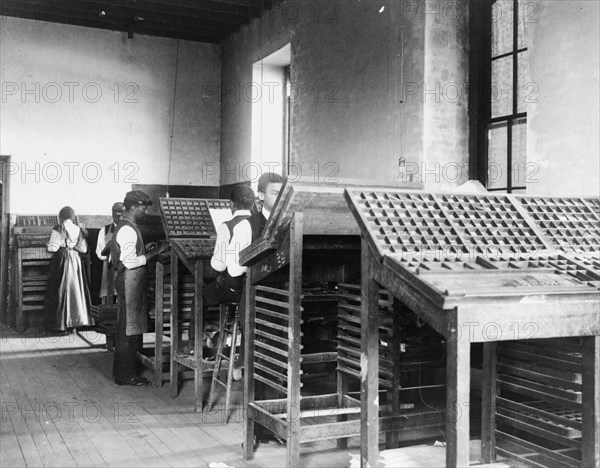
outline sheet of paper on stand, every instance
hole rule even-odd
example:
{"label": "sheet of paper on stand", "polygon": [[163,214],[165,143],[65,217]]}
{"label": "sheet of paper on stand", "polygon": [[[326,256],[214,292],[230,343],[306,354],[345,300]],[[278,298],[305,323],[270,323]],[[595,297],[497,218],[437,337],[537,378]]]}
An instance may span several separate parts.
{"label": "sheet of paper on stand", "polygon": [[227,208],[211,208],[209,210],[214,226],[218,229],[221,224],[232,219],[232,214],[231,209]]}

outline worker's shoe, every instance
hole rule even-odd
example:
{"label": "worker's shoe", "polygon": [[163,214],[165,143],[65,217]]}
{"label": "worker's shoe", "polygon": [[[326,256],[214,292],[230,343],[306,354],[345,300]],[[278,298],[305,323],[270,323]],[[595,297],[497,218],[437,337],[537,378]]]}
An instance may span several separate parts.
{"label": "worker's shoe", "polygon": [[133,378],[123,381],[116,381],[117,385],[122,385],[141,386],[149,386],[153,384],[145,378],[143,377],[133,377]]}
{"label": "worker's shoe", "polygon": [[181,356],[193,356],[195,351],[195,344],[192,342],[188,342],[178,350],[177,354]]}

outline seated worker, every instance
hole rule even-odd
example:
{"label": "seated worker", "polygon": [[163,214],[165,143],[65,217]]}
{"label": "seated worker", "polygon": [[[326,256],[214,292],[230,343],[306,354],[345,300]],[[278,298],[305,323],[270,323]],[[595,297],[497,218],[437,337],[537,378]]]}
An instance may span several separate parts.
{"label": "seated worker", "polygon": [[282,176],[276,173],[266,172],[258,179],[257,195],[260,207],[254,206],[252,212],[252,216],[250,221],[252,228],[252,240],[253,242],[260,237],[272,210],[284,180]]}
{"label": "seated worker", "polygon": [[[96,249],[95,253],[99,259],[103,261],[103,266],[100,291],[99,297],[102,299],[102,303],[114,303],[114,298],[117,294],[115,288],[115,282],[116,270],[110,268],[111,261],[110,256],[113,235],[117,225],[122,217],[125,210],[125,205],[121,202],[115,202],[112,207],[112,222],[104,226],[99,232]],[[109,283],[112,283],[111,291],[109,291]],[[112,274],[112,280],[109,280],[109,274]]]}
{"label": "seated worker", "polygon": [[[239,302],[246,271],[247,268],[239,264],[239,257],[240,251],[247,247],[252,242],[252,232],[249,220],[255,197],[252,189],[246,185],[240,184],[233,187],[230,197],[231,207],[234,217],[229,221],[222,223],[218,228],[215,248],[211,261],[211,267],[219,273],[215,281],[204,287],[203,310],[210,306],[217,305],[224,302]],[[192,313],[189,332],[189,344],[179,351],[183,354],[191,354],[194,348],[195,334],[195,317]]]}

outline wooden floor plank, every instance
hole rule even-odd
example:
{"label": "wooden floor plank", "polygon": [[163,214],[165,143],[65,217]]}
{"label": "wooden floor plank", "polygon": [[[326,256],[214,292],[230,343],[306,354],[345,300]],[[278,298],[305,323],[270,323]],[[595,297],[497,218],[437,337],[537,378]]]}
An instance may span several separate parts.
{"label": "wooden floor plank", "polygon": [[[7,379],[12,389],[12,401],[16,406],[19,412],[11,416],[11,420],[15,429],[17,437],[22,436],[27,444],[21,447],[25,456],[31,457],[34,451],[39,456],[40,462],[34,459],[33,463],[38,466],[59,466],[59,454],[62,448],[57,444],[56,451],[51,442],[52,438],[48,438],[45,429],[45,420],[43,416],[43,406],[36,398],[38,391],[38,382],[36,376],[35,359],[18,359],[18,366],[14,366],[7,370]],[[26,351],[26,341],[16,340],[10,343],[11,349]],[[64,464],[72,465],[73,461],[69,454],[66,458]],[[27,432],[33,441],[34,447],[27,443]]]}
{"label": "wooden floor plank", "polygon": [[[0,401],[4,410],[37,403],[43,408],[36,413],[27,414],[4,412],[0,437],[3,449],[0,464],[1,468],[49,466],[65,466],[65,460],[73,466],[198,467],[220,462],[236,468],[253,467],[278,468],[285,465],[286,449],[272,443],[259,445],[252,461],[243,460],[241,445],[243,437],[242,386],[236,382],[232,394],[232,413],[226,425],[223,404],[223,389],[219,388],[215,408],[204,413],[194,413],[193,381],[183,381],[178,398],[171,398],[168,383],[160,387],[117,386],[112,379],[112,353],[98,347],[92,349],[77,335],[38,338],[31,336],[22,337],[9,329],[3,328],[0,343]],[[335,441],[323,441],[300,445],[300,464],[304,467],[322,468],[336,466],[348,466],[350,453],[359,452],[360,442],[356,437],[350,439],[348,450],[337,450]],[[51,417],[42,410],[55,404],[63,410],[62,418]],[[207,393],[210,386],[208,378],[204,385]],[[150,371],[144,370],[144,376],[151,378]],[[38,414],[38,423],[33,419]],[[70,406],[71,415],[66,412]]]}
{"label": "wooden floor plank", "polygon": [[[0,403],[2,410],[0,429],[0,438],[3,442],[0,452],[0,466],[5,467],[9,466],[14,467],[26,466],[25,459],[21,450],[20,445],[13,426],[12,422],[8,413],[12,411],[11,406],[4,399],[2,390],[0,387]],[[1,374],[0,379],[5,381],[5,376]]]}
{"label": "wooden floor plank", "polygon": [[44,365],[44,348],[34,343],[36,351],[33,361],[35,373],[29,381],[29,385],[27,390],[30,395],[30,400],[34,399],[39,406],[40,416],[43,420],[44,431],[55,453],[58,462],[66,466],[79,466],[92,465],[92,461],[85,450],[86,440],[80,437],[81,432],[73,429],[71,413],[76,409],[65,401],[66,394],[61,374],[52,366]]}
{"label": "wooden floor plank", "polygon": [[128,401],[119,390],[119,387],[103,379],[99,379],[97,371],[89,366],[85,366],[83,361],[70,376],[76,386],[82,372],[87,384],[80,390],[89,399],[87,415],[83,415],[86,423],[92,423],[99,424],[106,431],[113,431],[122,455],[138,466],[156,466],[155,460],[158,460],[164,467],[166,463],[154,449],[151,444],[147,443],[138,433],[137,428],[141,424],[135,415],[139,405],[132,401]]}

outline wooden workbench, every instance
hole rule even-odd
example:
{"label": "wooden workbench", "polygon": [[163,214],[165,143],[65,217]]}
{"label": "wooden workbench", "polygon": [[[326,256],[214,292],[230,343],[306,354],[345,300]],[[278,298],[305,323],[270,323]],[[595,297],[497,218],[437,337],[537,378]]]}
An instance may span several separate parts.
{"label": "wooden workbench", "polygon": [[[385,288],[445,337],[447,342],[446,466],[469,466],[470,343],[484,343],[482,411],[482,462],[493,462],[496,452],[496,439],[506,439],[504,428],[499,432],[498,424],[518,426],[519,420],[497,415],[498,395],[497,341],[579,337],[582,344],[580,393],[581,421],[563,419],[559,422],[581,428],[581,441],[572,443],[570,452],[527,441],[522,424],[520,436],[512,436],[511,443],[528,449],[528,454],[520,456],[522,461],[534,464],[534,456],[541,460],[536,467],[546,463],[567,466],[598,467],[600,462],[600,404],[599,391],[600,329],[598,255],[600,240],[599,199],[549,198],[486,194],[474,195],[417,193],[394,189],[363,188],[345,190],[346,199],[362,231],[362,309],[363,333],[362,356],[362,401],[361,455],[363,466],[378,466],[378,351],[377,334],[379,319],[377,303],[379,288]],[[556,396],[559,390],[547,379],[547,392],[537,392],[560,404],[568,400]],[[547,424],[549,434],[560,425]],[[534,426],[528,432],[543,437]],[[532,413],[536,407],[520,403]],[[561,416],[548,411],[548,418]],[[503,455],[514,453],[504,449]]]}
{"label": "wooden workbench", "polygon": [[[304,309],[307,298],[303,287],[316,282],[340,283],[355,280],[360,276],[361,247],[358,227],[343,197],[343,189],[337,186],[286,182],[283,186],[261,238],[241,253],[240,262],[247,266],[244,362],[246,371],[244,380],[245,390],[244,410],[245,418],[244,457],[252,459],[255,422],[287,441],[287,467],[299,466],[299,444],[326,439],[343,439],[360,434],[360,399],[348,395],[346,386],[338,384],[337,392],[308,395],[301,393],[307,365],[325,357],[304,353],[314,336],[303,336]],[[335,352],[325,358],[336,362],[338,373],[351,374],[353,337],[347,332],[358,328],[352,317],[353,303],[346,303],[342,308],[345,314],[343,345],[339,341],[338,352],[343,346],[345,355]],[[378,422],[384,431],[413,428],[437,416],[433,413],[411,417],[399,414],[381,417]],[[256,382],[275,391],[280,397],[271,398],[255,393]],[[392,367],[389,377],[398,393],[398,366]],[[347,301],[352,295],[344,293],[343,298]]]}
{"label": "wooden workbench", "polygon": [[[213,363],[206,363],[203,358],[202,334],[204,326],[203,295],[204,279],[216,276],[210,265],[210,259],[214,251],[217,231],[210,214],[210,209],[230,209],[230,202],[226,200],[171,198],[159,198],[161,214],[171,250],[171,313],[170,320],[171,338],[170,361],[170,392],[172,397],[178,396],[179,378],[179,365],[194,372],[195,392],[195,411],[203,411],[203,376],[212,373]],[[179,353],[181,334],[179,327],[179,267],[180,263],[194,276],[194,308],[191,313],[195,315],[195,347],[193,355],[184,355]]]}

